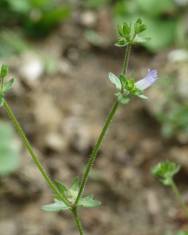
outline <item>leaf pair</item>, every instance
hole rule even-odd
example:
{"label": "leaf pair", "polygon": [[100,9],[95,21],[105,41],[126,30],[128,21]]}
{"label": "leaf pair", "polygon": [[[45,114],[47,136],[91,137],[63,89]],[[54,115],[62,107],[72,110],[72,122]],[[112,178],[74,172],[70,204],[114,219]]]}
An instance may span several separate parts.
{"label": "leaf pair", "polygon": [[[76,200],[79,190],[80,186],[80,182],[79,182],[78,178],[75,178],[70,188],[67,188],[62,182],[56,181],[55,182],[56,185],[59,191],[64,194],[69,202],[73,205]],[[57,212],[71,209],[71,207],[67,206],[65,203],[60,200],[61,199],[57,197],[53,200],[55,201],[51,204],[45,205],[41,208],[45,211],[52,212]],[[78,207],[82,207],[91,208],[98,207],[102,204],[99,201],[94,199],[92,195],[88,195],[90,196],[82,197],[80,198],[77,205]]]}

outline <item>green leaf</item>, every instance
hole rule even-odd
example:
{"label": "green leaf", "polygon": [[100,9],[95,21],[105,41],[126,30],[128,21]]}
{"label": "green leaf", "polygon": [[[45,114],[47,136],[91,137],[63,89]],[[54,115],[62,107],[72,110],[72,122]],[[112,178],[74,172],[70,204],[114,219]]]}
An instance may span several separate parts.
{"label": "green leaf", "polygon": [[146,26],[147,25],[143,24],[142,19],[139,18],[139,20],[138,18],[134,25],[134,29],[136,34],[138,34],[146,30]]}
{"label": "green leaf", "polygon": [[20,163],[20,148],[16,141],[15,143],[14,131],[12,127],[9,123],[4,122],[0,122],[0,166],[0,175],[5,175],[9,174],[13,172],[19,167]]}
{"label": "green leaf", "polygon": [[152,38],[141,36],[142,35],[137,35],[135,38],[133,43],[137,44],[141,44],[146,43]]}
{"label": "green leaf", "polygon": [[45,205],[42,207],[42,210],[49,212],[56,212],[63,211],[69,209],[69,207],[63,202],[56,199],[55,198],[54,203]]}
{"label": "green leaf", "polygon": [[77,197],[79,190],[80,186],[80,182],[78,177],[76,177],[73,181],[71,187],[67,190],[66,194],[67,198],[70,202],[74,203]]}
{"label": "green leaf", "polygon": [[73,180],[72,184],[70,188],[70,190],[72,190],[78,192],[80,187],[80,181],[78,177],[75,177]]}
{"label": "green leaf", "polygon": [[115,95],[117,96],[118,102],[124,105],[128,103],[129,103],[130,99],[130,97],[128,95],[124,94],[120,93],[122,92],[117,92]]}
{"label": "green leaf", "polygon": [[120,79],[115,75],[114,74],[110,72],[108,78],[111,82],[114,86],[115,84],[116,89],[121,90],[122,87]]}
{"label": "green leaf", "polygon": [[87,208],[93,208],[98,207],[102,204],[101,203],[100,201],[94,199],[92,195],[91,195],[89,196],[88,196],[80,198],[79,203],[78,201],[78,206],[86,207]]}
{"label": "green leaf", "polygon": [[131,25],[129,25],[125,22],[124,24],[123,22],[123,32],[125,37],[129,38],[131,31]]}
{"label": "green leaf", "polygon": [[178,173],[180,169],[180,165],[177,164],[173,162],[167,160],[167,161],[162,162],[153,167],[152,172],[153,175],[159,178],[160,181],[166,186],[171,186],[173,179],[174,176]]}
{"label": "green leaf", "polygon": [[9,72],[8,66],[3,64],[1,67],[0,73],[0,77],[3,78],[5,78],[8,74],[8,70]]}
{"label": "green leaf", "polygon": [[66,186],[61,182],[57,180],[54,181],[54,182],[56,186],[60,192],[64,192],[68,190]]}
{"label": "green leaf", "polygon": [[115,44],[115,46],[120,47],[124,47],[128,45],[128,43],[126,39],[124,38],[119,38]]}
{"label": "green leaf", "polygon": [[160,19],[150,18],[145,18],[144,21],[147,26],[147,31],[142,33],[141,35],[146,38],[149,36],[152,40],[147,40],[149,41],[144,42],[145,47],[152,51],[152,52],[156,52],[161,50],[171,45],[174,41],[176,36],[177,22],[174,20],[167,20],[165,21]]}
{"label": "green leaf", "polygon": [[5,93],[11,89],[15,81],[14,77],[13,79],[9,80],[9,81],[4,83],[3,88],[3,92]]}

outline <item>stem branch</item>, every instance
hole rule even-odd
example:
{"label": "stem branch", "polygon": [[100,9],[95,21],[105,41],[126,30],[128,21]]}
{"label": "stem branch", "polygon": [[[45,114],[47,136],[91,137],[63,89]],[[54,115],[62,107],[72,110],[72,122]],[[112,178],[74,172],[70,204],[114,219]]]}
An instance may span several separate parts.
{"label": "stem branch", "polygon": [[79,192],[75,201],[75,205],[77,205],[78,202],[84,189],[88,179],[89,173],[96,159],[97,155],[98,152],[102,144],[104,137],[109,126],[115,114],[119,104],[118,101],[116,101],[113,106],[112,109],[107,118],[103,128],[100,134],[96,144],[92,152],[87,164],[84,174],[82,179],[81,184],[79,191]]}
{"label": "stem branch", "polygon": [[[91,156],[90,156],[83,175],[81,182],[80,188],[76,199],[74,205],[76,207],[83,192],[86,184],[88,180],[88,178],[91,168],[92,168],[97,156],[99,150],[101,146],[105,135],[108,129],[115,114],[119,105],[119,103],[117,100],[113,105],[111,110],[109,114],[108,115],[102,130],[98,138],[97,142],[92,151]],[[132,44],[128,45],[126,49],[125,54],[122,70],[122,73],[125,74],[127,73],[128,66],[129,62],[129,59],[131,51],[131,45]]]}
{"label": "stem branch", "polygon": [[46,171],[39,160],[32,147],[23,130],[16,118],[11,108],[7,102],[5,100],[3,106],[13,124],[20,137],[21,138],[23,143],[33,160],[35,164],[41,173],[48,185],[55,194],[59,196],[64,203],[69,206],[70,206],[70,204],[63,193],[60,193],[56,186],[53,182],[48,175]]}

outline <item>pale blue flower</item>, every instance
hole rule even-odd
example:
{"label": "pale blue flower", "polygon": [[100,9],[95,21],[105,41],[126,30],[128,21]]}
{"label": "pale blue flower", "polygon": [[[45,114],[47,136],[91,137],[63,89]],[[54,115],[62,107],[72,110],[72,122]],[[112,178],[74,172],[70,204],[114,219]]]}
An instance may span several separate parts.
{"label": "pale blue flower", "polygon": [[139,90],[143,90],[142,91],[146,89],[152,85],[158,78],[157,70],[153,70],[152,68],[152,70],[148,69],[148,72],[146,76],[142,79],[135,83],[137,89],[138,88]]}

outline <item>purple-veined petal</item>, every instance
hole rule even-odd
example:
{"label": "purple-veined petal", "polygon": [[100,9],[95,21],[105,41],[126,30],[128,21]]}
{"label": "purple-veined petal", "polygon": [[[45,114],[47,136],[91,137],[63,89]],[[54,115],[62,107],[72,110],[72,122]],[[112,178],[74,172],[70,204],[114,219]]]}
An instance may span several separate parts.
{"label": "purple-veined petal", "polygon": [[146,76],[142,79],[137,82],[135,83],[137,84],[135,84],[138,89],[140,90],[144,90],[151,86],[158,78],[157,70],[152,70],[148,69],[148,72]]}

